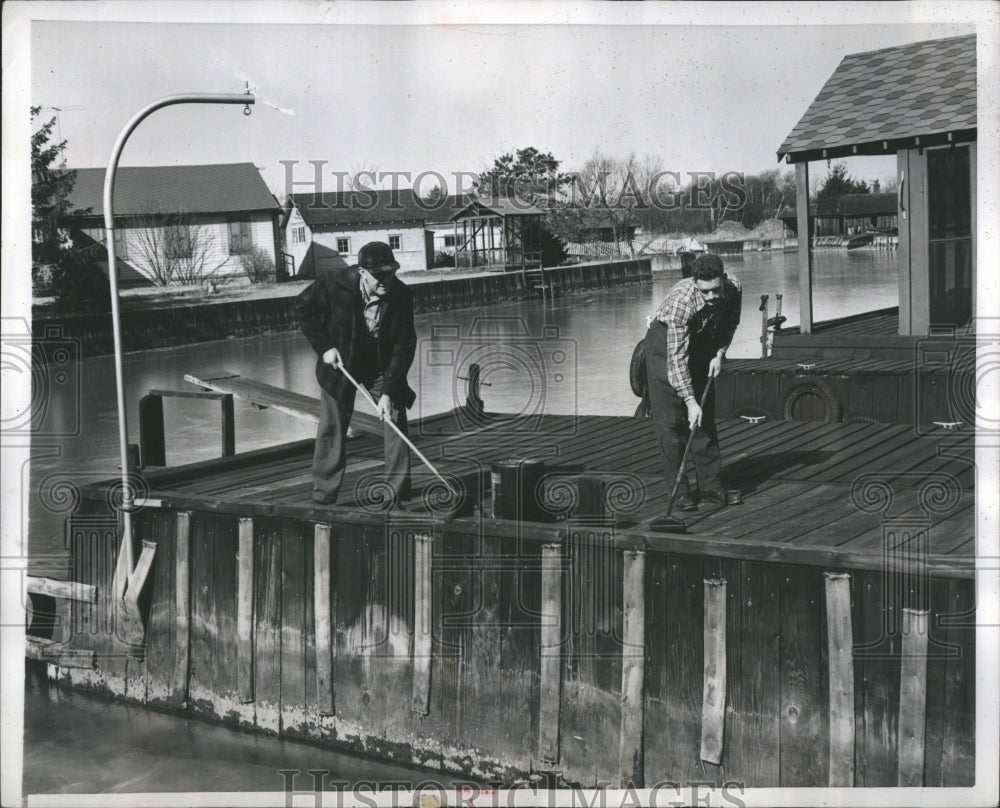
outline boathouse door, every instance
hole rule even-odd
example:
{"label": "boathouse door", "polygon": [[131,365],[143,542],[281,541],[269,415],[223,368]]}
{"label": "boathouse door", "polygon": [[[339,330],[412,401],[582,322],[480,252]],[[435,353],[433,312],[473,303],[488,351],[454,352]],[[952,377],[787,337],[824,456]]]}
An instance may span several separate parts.
{"label": "boathouse door", "polygon": [[976,147],[974,143],[898,151],[899,209],[899,333],[919,336],[951,330],[964,330],[969,324],[975,309],[975,272]]}

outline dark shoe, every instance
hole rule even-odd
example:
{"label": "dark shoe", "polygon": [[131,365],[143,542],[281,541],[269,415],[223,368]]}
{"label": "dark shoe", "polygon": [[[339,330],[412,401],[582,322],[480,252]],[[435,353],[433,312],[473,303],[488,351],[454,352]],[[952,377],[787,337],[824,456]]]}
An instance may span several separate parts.
{"label": "dark shoe", "polygon": [[723,506],[727,504],[727,498],[724,491],[717,489],[704,492],[701,496],[701,501],[705,503],[710,503]]}
{"label": "dark shoe", "polygon": [[675,499],[673,509],[674,511],[688,512],[696,510],[697,506],[688,494],[678,494]]}

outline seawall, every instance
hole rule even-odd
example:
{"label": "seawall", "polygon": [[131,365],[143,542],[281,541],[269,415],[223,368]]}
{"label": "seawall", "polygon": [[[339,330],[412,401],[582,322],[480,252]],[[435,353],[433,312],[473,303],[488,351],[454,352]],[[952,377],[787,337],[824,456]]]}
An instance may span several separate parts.
{"label": "seawall", "polygon": [[[126,352],[141,351],[251,335],[294,330],[298,327],[294,312],[294,296],[176,305],[154,309],[131,309],[122,307],[123,340]],[[414,293],[415,312],[420,313],[467,308],[530,299],[541,295],[538,273],[527,275],[514,271],[425,281],[405,279]],[[558,296],[586,290],[608,289],[652,280],[651,261],[646,258],[549,268],[544,270],[545,284]],[[43,335],[57,333],[60,339],[79,340],[81,357],[112,354],[114,347],[110,313],[71,314],[46,312],[33,318],[33,334],[36,339]]]}

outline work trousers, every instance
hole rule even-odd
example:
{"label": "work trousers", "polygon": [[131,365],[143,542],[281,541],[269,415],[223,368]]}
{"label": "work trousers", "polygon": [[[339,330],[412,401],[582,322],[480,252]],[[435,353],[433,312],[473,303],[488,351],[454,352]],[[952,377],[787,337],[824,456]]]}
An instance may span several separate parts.
{"label": "work trousers", "polygon": [[[354,394],[349,394],[344,401],[339,401],[321,389],[319,420],[312,467],[314,481],[313,500],[323,504],[336,504],[343,482],[346,463],[346,451],[347,433],[354,407]],[[410,462],[409,449],[405,443],[386,422],[383,426],[385,470],[384,478],[392,493],[395,502],[405,501],[410,495]],[[405,408],[393,406],[393,422],[404,434],[408,434]],[[357,492],[355,498],[366,501],[381,501],[379,496],[367,496],[362,492]],[[371,388],[376,402],[380,396],[381,378]]]}
{"label": "work trousers", "polygon": [[[663,461],[664,472],[671,487],[677,475],[680,461],[690,432],[688,426],[687,405],[666,379],[665,355],[662,350],[652,350],[651,340],[647,338],[647,377],[650,411]],[[694,462],[699,492],[703,493],[721,490],[721,456],[714,416],[714,385],[703,406],[701,426],[696,429],[692,442],[691,455]],[[707,382],[708,365],[714,353],[707,350],[691,354],[689,366],[696,399],[700,401]],[[690,496],[687,475],[682,475],[677,494]]]}

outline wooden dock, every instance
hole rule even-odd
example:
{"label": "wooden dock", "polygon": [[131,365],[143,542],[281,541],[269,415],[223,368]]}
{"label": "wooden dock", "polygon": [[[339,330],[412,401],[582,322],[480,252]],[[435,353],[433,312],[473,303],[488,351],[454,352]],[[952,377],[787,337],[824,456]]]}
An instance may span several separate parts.
{"label": "wooden dock", "polygon": [[[93,668],[52,664],[54,678],[121,698],[413,764],[510,782],[530,772],[548,771],[565,783],[744,782],[747,786],[968,785],[974,772],[974,618],[939,623],[939,616],[974,610],[974,476],[971,431],[915,436],[912,427],[884,424],[724,420],[719,427],[728,487],[742,489],[745,504],[684,514],[688,534],[656,533],[648,524],[666,510],[667,485],[649,420],[609,417],[474,418],[459,410],[410,425],[417,446],[468,493],[472,506],[456,517],[432,477],[416,466],[412,510],[387,512],[379,488],[382,440],[365,436],[352,443],[343,505],[322,508],[310,502],[312,440],[145,474],[145,507],[135,515],[137,537],[158,545],[145,600],[148,639],[142,657],[121,657],[108,601],[71,603],[74,628],[61,652],[93,651]],[[115,523],[107,521],[106,486],[93,486],[70,524],[76,581],[107,591],[117,552]],[[548,462],[536,522],[494,518],[488,484],[493,462],[514,455]],[[604,488],[603,507],[581,514],[581,477]]]}

